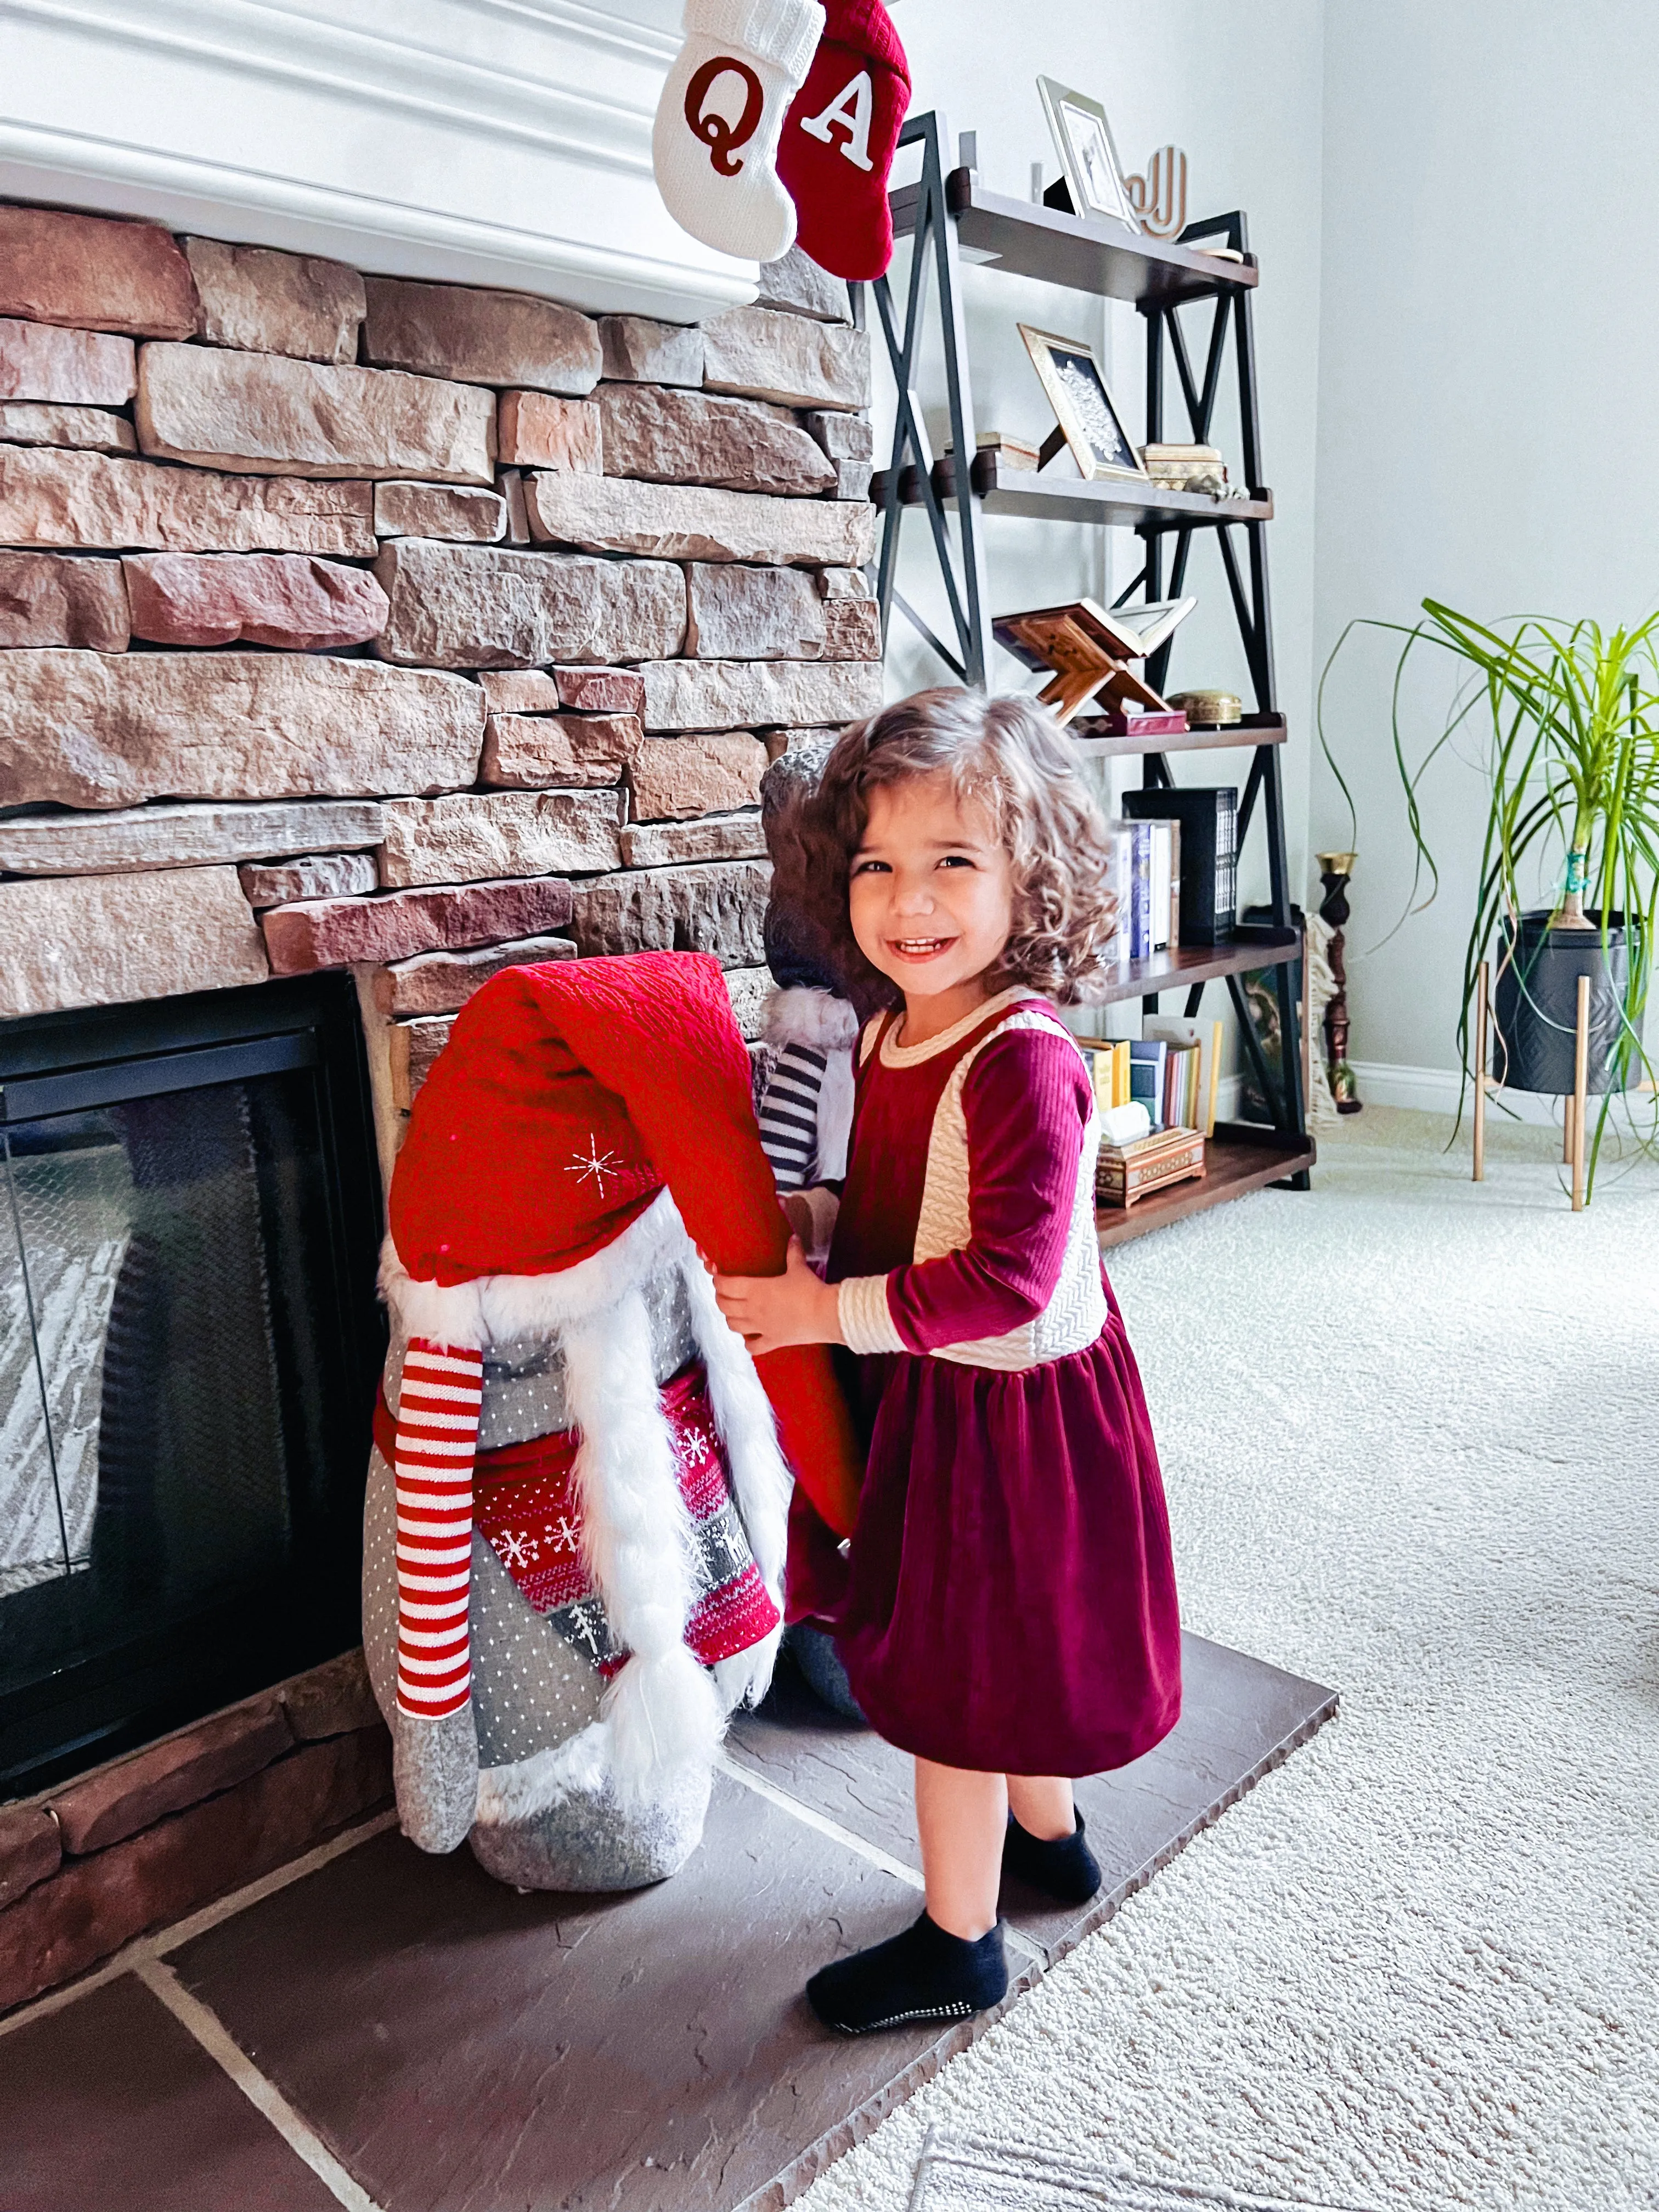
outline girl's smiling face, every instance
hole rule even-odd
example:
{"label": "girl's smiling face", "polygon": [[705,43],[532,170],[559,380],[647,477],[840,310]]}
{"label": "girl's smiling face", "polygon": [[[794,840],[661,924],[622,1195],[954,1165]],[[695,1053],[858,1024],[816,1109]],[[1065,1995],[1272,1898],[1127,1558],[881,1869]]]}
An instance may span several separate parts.
{"label": "girl's smiling face", "polygon": [[972,800],[960,799],[945,775],[930,774],[879,787],[871,795],[866,828],[851,866],[849,896],[851,927],[857,944],[870,963],[900,987],[908,1001],[950,996],[963,1003],[944,1012],[948,1024],[986,994],[981,980],[1006,945],[1012,922],[1012,872],[988,811]]}

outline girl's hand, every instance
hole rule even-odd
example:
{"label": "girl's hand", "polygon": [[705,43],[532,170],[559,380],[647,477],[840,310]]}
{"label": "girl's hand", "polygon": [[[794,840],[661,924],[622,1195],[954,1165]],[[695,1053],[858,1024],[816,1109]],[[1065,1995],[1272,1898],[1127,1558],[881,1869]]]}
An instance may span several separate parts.
{"label": "girl's hand", "polygon": [[757,1356],[791,1346],[842,1342],[836,1288],[823,1283],[808,1265],[799,1238],[791,1236],[783,1276],[755,1278],[723,1275],[710,1267],[717,1304],[730,1326],[742,1336],[751,1354]]}

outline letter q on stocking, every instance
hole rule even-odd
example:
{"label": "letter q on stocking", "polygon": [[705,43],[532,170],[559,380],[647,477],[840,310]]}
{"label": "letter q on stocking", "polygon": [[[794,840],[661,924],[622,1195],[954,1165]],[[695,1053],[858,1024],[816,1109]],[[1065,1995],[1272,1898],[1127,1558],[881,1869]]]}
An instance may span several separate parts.
{"label": "letter q on stocking", "polygon": [[763,262],[787,252],[795,235],[795,211],[775,167],[779,138],[792,98],[801,83],[825,19],[818,0],[684,0],[684,45],[667,77],[656,112],[653,137],[653,167],[665,204],[684,229],[716,251]]}

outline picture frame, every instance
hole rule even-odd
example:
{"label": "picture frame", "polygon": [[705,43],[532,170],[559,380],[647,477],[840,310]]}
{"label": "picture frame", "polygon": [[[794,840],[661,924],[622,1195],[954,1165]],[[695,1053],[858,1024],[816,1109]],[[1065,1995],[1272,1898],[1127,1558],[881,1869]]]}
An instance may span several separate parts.
{"label": "picture frame", "polygon": [[1148,482],[1148,473],[1125,428],[1093,347],[1085,341],[1072,339],[1021,324],[1018,328],[1082,477],[1091,481],[1114,478]]}
{"label": "picture frame", "polygon": [[1082,217],[1117,221],[1138,235],[1142,227],[1130,196],[1103,106],[1049,77],[1039,76],[1037,83],[1046,117],[1062,167],[1075,215]]}

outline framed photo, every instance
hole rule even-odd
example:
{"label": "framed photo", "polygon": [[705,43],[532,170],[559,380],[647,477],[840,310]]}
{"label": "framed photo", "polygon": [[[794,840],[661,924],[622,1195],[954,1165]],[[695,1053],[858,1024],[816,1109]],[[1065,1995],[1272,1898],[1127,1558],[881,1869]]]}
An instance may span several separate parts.
{"label": "framed photo", "polygon": [[1018,329],[1082,477],[1088,479],[1128,477],[1146,482],[1147,473],[1124,428],[1092,348],[1086,342],[1073,340],[1020,325]]}
{"label": "framed photo", "polygon": [[1142,228],[1127,190],[1103,106],[1046,76],[1037,78],[1038,88],[1076,214],[1084,217],[1100,216],[1121,222],[1137,234]]}

